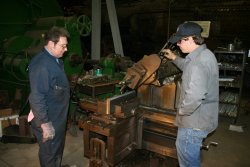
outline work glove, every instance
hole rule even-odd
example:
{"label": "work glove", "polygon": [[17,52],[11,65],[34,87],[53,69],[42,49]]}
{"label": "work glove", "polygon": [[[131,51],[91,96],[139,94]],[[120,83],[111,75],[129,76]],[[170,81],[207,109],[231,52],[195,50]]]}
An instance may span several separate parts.
{"label": "work glove", "polygon": [[42,142],[46,142],[48,140],[52,140],[54,138],[55,134],[55,130],[52,124],[52,122],[49,122],[41,124],[41,126],[43,133],[43,137]]}

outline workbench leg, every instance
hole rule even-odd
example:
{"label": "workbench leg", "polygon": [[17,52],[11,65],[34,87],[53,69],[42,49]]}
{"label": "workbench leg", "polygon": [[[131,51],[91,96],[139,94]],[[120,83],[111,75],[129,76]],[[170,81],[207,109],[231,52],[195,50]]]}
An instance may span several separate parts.
{"label": "workbench leg", "polygon": [[84,149],[84,156],[89,157],[90,157],[90,146],[89,131],[86,129],[84,129],[83,135]]}
{"label": "workbench leg", "polygon": [[113,166],[115,162],[114,161],[114,155],[115,157],[114,152],[115,154],[114,149],[114,144],[115,140],[113,136],[109,136],[107,142],[107,147],[108,151],[107,156],[107,161],[108,165],[109,165]]}
{"label": "workbench leg", "polygon": [[144,122],[143,118],[141,118],[138,120],[137,133],[137,149],[141,149],[142,147],[142,142],[143,128],[143,122]]}

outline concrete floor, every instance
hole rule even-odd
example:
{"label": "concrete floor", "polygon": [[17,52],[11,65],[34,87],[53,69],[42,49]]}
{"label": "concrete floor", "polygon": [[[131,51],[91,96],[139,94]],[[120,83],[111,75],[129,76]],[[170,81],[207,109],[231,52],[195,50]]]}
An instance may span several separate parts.
{"label": "concrete floor", "polygon": [[217,129],[213,134],[206,139],[206,142],[211,141],[215,141],[219,143],[217,147],[210,147],[209,151],[202,151],[202,167],[212,167],[210,166],[217,167],[249,167],[250,165],[250,158],[249,160],[250,152],[250,114],[246,114],[246,113],[242,111],[236,124],[238,127],[242,127],[244,132],[240,132],[229,130],[230,124],[231,126],[230,121],[229,121],[225,119],[220,119],[219,127]]}
{"label": "concrete floor", "polygon": [[[35,144],[21,144],[11,143],[3,144],[5,143],[0,143],[0,166],[3,167],[39,167],[38,150],[38,146],[35,142]],[[67,131],[66,140],[65,149],[64,149],[63,164],[68,164],[73,166],[71,167],[88,167],[88,159],[83,156],[83,138],[82,140],[83,133],[81,130],[77,129],[77,136],[73,136],[68,132]]]}
{"label": "concrete floor", "polygon": [[[243,167],[250,167],[250,158],[249,160],[250,152],[250,114],[247,115],[242,109],[242,111],[236,125],[242,127],[243,127],[243,132],[240,132],[229,130],[229,127],[231,123],[228,119],[220,119],[219,126],[215,133],[214,133],[206,139],[206,142],[214,141],[219,143],[217,147],[210,147],[209,151],[202,150],[202,167],[236,167],[234,166]],[[38,148],[38,144],[25,144],[7,143],[9,144],[0,143],[0,167],[39,167],[38,156],[37,157]],[[63,161],[64,164],[75,165],[74,167],[88,167],[88,159],[83,156],[83,131],[77,129],[77,136],[72,136],[68,131],[67,133]]]}

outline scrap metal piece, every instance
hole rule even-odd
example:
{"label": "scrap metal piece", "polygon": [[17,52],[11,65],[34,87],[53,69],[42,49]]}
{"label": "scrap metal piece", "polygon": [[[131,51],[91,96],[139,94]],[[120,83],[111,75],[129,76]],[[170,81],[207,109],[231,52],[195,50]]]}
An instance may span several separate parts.
{"label": "scrap metal piece", "polygon": [[156,71],[159,67],[161,63],[161,60],[157,54],[152,54],[150,55],[145,55],[141,60],[136,63],[130,68],[128,68],[126,75],[121,83],[126,83],[129,88],[134,89],[139,87],[140,85],[145,84],[149,84],[149,83],[158,85],[155,75],[156,77]]}

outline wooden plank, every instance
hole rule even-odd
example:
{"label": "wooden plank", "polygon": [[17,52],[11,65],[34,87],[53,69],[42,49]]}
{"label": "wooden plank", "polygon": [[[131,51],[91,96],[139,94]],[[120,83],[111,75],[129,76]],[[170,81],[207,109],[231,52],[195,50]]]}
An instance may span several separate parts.
{"label": "wooden plank", "polygon": [[144,112],[146,113],[143,115],[144,118],[154,122],[159,122],[157,121],[171,124],[174,124],[175,120],[175,116],[161,113],[148,112]]}
{"label": "wooden plank", "polygon": [[[167,125],[159,126],[159,123],[158,126],[155,124],[153,124],[149,122],[145,127],[144,125],[144,129],[150,131],[158,133],[165,135],[169,135],[175,137],[177,136],[177,127],[171,126],[172,125]],[[166,127],[163,127],[164,126]]]}
{"label": "wooden plank", "polygon": [[96,103],[92,103],[87,101],[80,101],[79,104],[80,108],[87,111],[97,112],[97,104]]}
{"label": "wooden plank", "polygon": [[162,155],[167,156],[174,158],[177,158],[177,153],[176,149],[171,148],[164,146],[160,145],[150,142],[144,141],[143,144],[145,149],[153,152],[158,153]]}
{"label": "wooden plank", "polygon": [[0,109],[0,117],[4,117],[12,115],[13,111],[11,108],[7,108],[5,109]]}
{"label": "wooden plank", "polygon": [[90,131],[100,134],[105,136],[109,136],[110,134],[110,129],[107,127],[102,126],[98,125],[97,125],[90,123],[85,122],[83,126],[84,130],[87,129]]}

